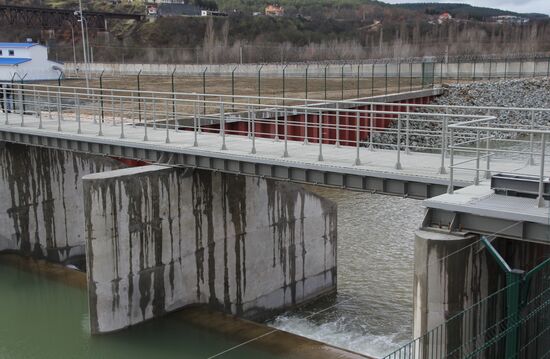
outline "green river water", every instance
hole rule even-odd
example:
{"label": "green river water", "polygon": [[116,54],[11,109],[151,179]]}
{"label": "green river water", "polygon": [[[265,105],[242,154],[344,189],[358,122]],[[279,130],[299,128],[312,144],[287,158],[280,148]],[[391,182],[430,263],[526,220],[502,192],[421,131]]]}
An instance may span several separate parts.
{"label": "green river water", "polygon": [[[85,291],[23,271],[0,262],[0,359],[102,359],[179,358],[206,358],[239,344],[218,334],[195,328],[177,318],[168,316],[115,334],[94,337],[90,335],[87,315],[87,297]],[[231,358],[239,359],[256,358],[278,358],[275,355],[261,351],[251,346],[245,346],[219,357],[224,359]]]}

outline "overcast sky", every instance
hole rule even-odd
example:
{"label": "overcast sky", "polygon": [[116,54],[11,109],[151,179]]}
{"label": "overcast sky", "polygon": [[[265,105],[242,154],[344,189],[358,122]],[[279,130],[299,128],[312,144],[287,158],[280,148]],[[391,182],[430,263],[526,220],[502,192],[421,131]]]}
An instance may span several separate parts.
{"label": "overcast sky", "polygon": [[549,14],[550,16],[550,0],[383,0],[381,1],[393,3],[428,2],[451,3],[467,3],[475,6],[497,8],[505,10],[509,10],[519,12],[533,12]]}

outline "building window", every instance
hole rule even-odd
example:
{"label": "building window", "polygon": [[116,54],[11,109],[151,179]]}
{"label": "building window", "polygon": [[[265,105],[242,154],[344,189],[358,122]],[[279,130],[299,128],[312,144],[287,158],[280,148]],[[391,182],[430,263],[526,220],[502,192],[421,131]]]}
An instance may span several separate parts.
{"label": "building window", "polygon": [[14,56],[14,50],[8,50],[8,55],[10,56]]}

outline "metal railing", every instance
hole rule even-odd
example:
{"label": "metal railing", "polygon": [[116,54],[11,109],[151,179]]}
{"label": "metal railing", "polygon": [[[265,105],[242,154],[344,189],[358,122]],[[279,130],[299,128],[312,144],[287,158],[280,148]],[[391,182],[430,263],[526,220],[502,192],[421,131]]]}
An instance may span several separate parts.
{"label": "metal railing", "polygon": [[541,358],[550,354],[550,260],[546,259],[528,272],[516,277],[505,286],[451,317],[443,323],[384,357],[383,359],[432,359],[495,358],[518,359]]}
{"label": "metal railing", "polygon": [[[246,96],[76,87],[36,84],[0,83],[1,103],[4,113],[4,124],[27,126],[26,121],[34,119],[32,125],[41,128],[54,126],[58,132],[73,131],[77,133],[94,131],[94,135],[116,137],[124,139],[129,128],[142,131],[142,141],[150,141],[152,133],[164,132],[164,142],[170,143],[173,132],[193,132],[193,147],[201,147],[202,135],[216,133],[221,137],[220,150],[228,150],[227,139],[236,137],[249,142],[248,154],[256,154],[260,138],[283,143],[280,156],[291,157],[297,155],[289,150],[288,143],[299,142],[318,146],[317,161],[323,161],[325,148],[355,148],[354,158],[347,158],[347,163],[359,166],[366,152],[392,150],[394,154],[394,170],[403,170],[402,158],[417,153],[432,153],[440,164],[436,173],[449,179],[449,193],[453,192],[455,185],[463,185],[464,181],[478,184],[492,173],[505,172],[536,174],[542,183],[547,176],[542,142],[549,130],[545,125],[550,120],[550,110],[542,108],[514,108],[463,106],[447,106],[350,100],[338,101],[315,99]],[[519,124],[510,125],[511,118]]]}
{"label": "metal railing", "polygon": [[[303,97],[317,96],[331,99],[357,98],[425,88],[432,88],[445,84],[461,84],[487,80],[497,80],[526,79],[536,77],[550,77],[550,57],[530,55],[521,57],[511,56],[503,58],[481,57],[459,57],[449,59],[441,56],[424,59],[389,59],[342,63],[290,63],[268,64],[237,64],[217,65],[147,64],[99,63],[91,64],[90,71],[97,74],[104,73],[106,82],[112,82],[106,87],[115,87],[125,80],[125,85],[135,87],[135,77],[139,72],[143,76],[144,84],[152,86],[164,86],[168,91],[175,78],[176,87],[193,88],[197,93],[203,89],[208,92],[256,95],[260,96],[266,94],[285,97],[289,93],[301,93]],[[78,80],[82,75],[83,64],[66,63],[65,75],[72,80]]]}
{"label": "metal railing", "polygon": [[[474,172],[473,181],[474,185],[478,185],[483,178],[489,179],[492,172],[507,175],[520,175],[532,178],[538,182],[538,191],[531,194],[536,197],[537,207],[545,207],[545,199],[544,186],[548,180],[545,174],[546,154],[549,149],[547,141],[550,137],[550,126],[537,124],[535,120],[536,111],[530,111],[531,119],[530,124],[512,124],[498,122],[496,118],[486,118],[456,123],[449,126],[450,173],[448,193],[454,193],[453,174],[458,170]],[[525,165],[520,168],[511,168],[501,161],[498,167],[498,159],[512,159]],[[472,140],[460,140],[457,136],[463,137],[464,132],[476,137]],[[455,160],[456,154],[469,154],[471,158]]]}

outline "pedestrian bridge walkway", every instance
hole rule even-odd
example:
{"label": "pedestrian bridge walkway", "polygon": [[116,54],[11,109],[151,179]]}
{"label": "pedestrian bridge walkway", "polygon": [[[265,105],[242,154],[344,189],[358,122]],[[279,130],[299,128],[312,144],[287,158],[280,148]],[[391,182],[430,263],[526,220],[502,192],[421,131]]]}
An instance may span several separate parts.
{"label": "pedestrian bridge walkway", "polygon": [[[274,99],[269,104],[257,105],[257,98],[227,98],[211,95],[197,98],[196,94],[146,93],[135,94],[113,90],[87,93],[84,89],[30,85],[21,85],[13,90],[13,112],[4,112],[0,124],[0,137],[3,141],[120,157],[175,166],[187,166],[288,180],[421,198],[430,197],[483,180],[493,172],[545,176],[544,165],[544,128],[504,128],[497,122],[499,109],[457,108],[443,108],[438,106],[389,104],[391,110],[379,110],[367,102],[346,102],[345,112],[312,103],[281,105]],[[347,143],[326,136],[333,130],[343,126],[357,135],[353,142]],[[289,126],[305,126],[306,141],[297,141],[288,134]],[[228,118],[245,122],[246,131],[226,130]],[[391,118],[386,128],[374,125],[378,118]],[[265,124],[275,123],[277,134],[265,132]],[[305,113],[306,121],[298,123],[290,117]],[[533,112],[529,109],[505,109],[509,111],[523,111],[528,119]]]}

